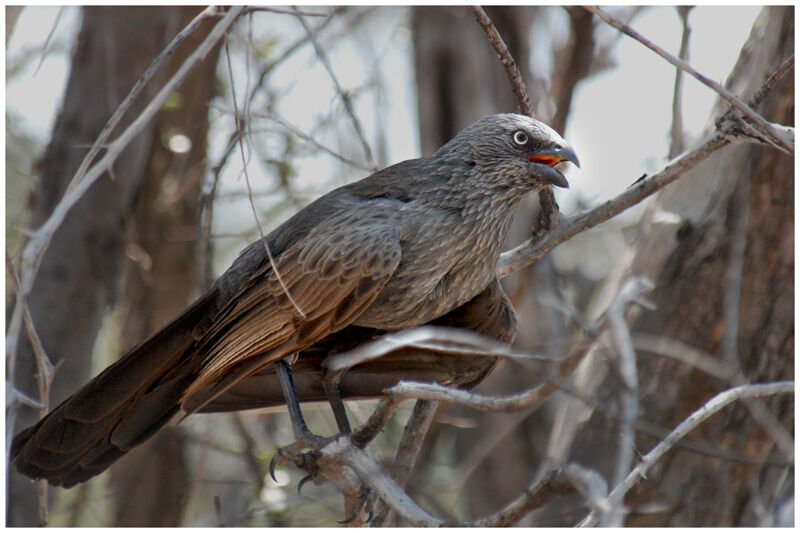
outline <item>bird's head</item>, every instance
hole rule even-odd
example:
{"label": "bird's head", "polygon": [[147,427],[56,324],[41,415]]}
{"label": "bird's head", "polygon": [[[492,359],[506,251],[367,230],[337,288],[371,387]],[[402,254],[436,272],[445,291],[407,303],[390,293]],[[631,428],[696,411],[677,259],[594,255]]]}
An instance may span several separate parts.
{"label": "bird's head", "polygon": [[517,114],[496,114],[484,118],[464,129],[433,156],[445,158],[452,163],[457,162],[473,169],[470,174],[488,185],[524,192],[540,189],[548,184],[566,188],[568,184],[562,170],[566,161],[579,166],[579,161],[574,151],[559,134],[545,124],[529,117]]}

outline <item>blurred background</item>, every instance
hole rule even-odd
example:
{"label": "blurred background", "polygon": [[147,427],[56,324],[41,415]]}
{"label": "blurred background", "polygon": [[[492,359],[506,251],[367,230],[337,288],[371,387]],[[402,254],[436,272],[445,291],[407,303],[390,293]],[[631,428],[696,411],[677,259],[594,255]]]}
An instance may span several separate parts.
{"label": "blurred background", "polygon": [[[310,7],[297,17],[288,8],[253,12],[238,19],[224,47],[216,47],[116,162],[114,180],[101,179],[79,203],[56,234],[28,301],[43,344],[59,366],[49,401],[54,406],[108,364],[166,322],[209,285],[258,234],[243,171],[245,164],[258,217],[265,233],[321,194],[396,162],[430,154],[468,124],[490,113],[519,111],[505,74],[470,10],[464,7]],[[789,379],[794,375],[793,159],[769,148],[749,145],[724,148],[655,198],[563,244],[542,260],[503,281],[519,315],[518,350],[562,357],[584,336],[580,324],[600,316],[626,275],[646,274],[657,284],[652,297],[658,308],[630,316],[639,359],[640,413],[635,449],[644,454],[702,402],[733,384]],[[713,131],[713,121],[726,110],[714,92],[689,76],[677,81],[673,66],[578,7],[487,7],[522,71],[538,117],[562,133],[580,156],[582,167],[567,174],[572,188],[555,194],[565,215],[584,210],[612,198]],[[100,129],[156,55],[202,7],[6,7],[6,251],[16,261],[28,231],[46,220]],[[327,526],[343,519],[341,497],[331,485],[295,487],[305,472],[279,467],[276,484],[265,472],[275,449],[294,440],[284,412],[195,415],[141,446],[101,476],[71,490],[50,489],[51,525],[182,526],[247,525]],[[616,391],[620,386],[606,345],[601,342],[572,378],[571,389],[553,396],[544,407],[513,414],[487,414],[440,406],[408,491],[430,513],[448,520],[478,518],[499,510],[551,466],[573,460],[607,474],[618,443]],[[630,495],[628,525],[779,525],[793,501],[793,457],[784,444],[793,440],[793,400],[774,397],[754,407],[734,406],[694,433]],[[746,100],[794,50],[793,7],[608,7],[610,13]],[[542,369],[508,360],[475,391],[505,396],[539,384]],[[212,19],[184,41],[125,116],[117,132],[129,124],[214,25]],[[35,486],[10,472],[6,521],[11,525],[36,525]],[[520,525],[573,525],[587,513],[577,497],[565,498],[524,518]],[[770,121],[794,125],[793,70],[758,109]],[[37,398],[31,344],[21,339],[12,380],[15,387]],[[372,447],[377,458],[390,461],[411,408],[410,402]],[[524,241],[537,221],[538,200],[532,196],[519,212],[507,248]],[[337,428],[326,406],[307,407],[312,429],[327,436]],[[15,406],[19,429],[37,420],[34,408]],[[349,403],[354,421],[366,420],[374,402]],[[712,368],[703,370],[679,356],[699,352]],[[233,108],[242,115],[244,155],[240,152]],[[6,289],[6,317],[15,304],[12,290]]]}

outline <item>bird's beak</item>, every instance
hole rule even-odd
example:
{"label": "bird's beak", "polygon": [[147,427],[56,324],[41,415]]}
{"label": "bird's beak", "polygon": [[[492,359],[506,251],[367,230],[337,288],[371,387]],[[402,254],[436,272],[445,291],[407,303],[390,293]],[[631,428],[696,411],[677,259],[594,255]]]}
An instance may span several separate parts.
{"label": "bird's beak", "polygon": [[580,168],[580,164],[577,156],[572,148],[568,146],[559,146],[540,150],[529,158],[529,172],[532,177],[537,177],[546,181],[558,187],[568,188],[569,184],[561,171],[554,167],[564,161],[568,161]]}

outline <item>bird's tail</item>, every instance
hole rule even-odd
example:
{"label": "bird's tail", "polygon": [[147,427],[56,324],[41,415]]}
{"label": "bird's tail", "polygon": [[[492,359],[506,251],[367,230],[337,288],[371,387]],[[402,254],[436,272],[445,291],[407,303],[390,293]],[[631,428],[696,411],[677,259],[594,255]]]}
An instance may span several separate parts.
{"label": "bird's tail", "polygon": [[193,351],[195,325],[202,321],[213,298],[209,292],[172,322],[113,364],[53,410],[36,424],[18,433],[12,441],[11,461],[19,472],[32,478],[48,480],[49,484],[70,487],[102,472],[129,450],[146,440],[167,423],[178,410],[183,393],[196,376],[201,361]]}

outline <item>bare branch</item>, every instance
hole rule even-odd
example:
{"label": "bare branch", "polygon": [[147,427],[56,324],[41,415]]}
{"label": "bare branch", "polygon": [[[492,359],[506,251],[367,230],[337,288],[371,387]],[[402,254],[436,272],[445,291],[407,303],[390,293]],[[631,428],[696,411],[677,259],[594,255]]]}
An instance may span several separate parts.
{"label": "bare branch", "polygon": [[520,71],[508,48],[491,20],[485,12],[480,6],[469,6],[479,24],[483,30],[487,38],[494,48],[502,65],[505,69],[513,90],[520,105],[521,113],[533,117],[534,114],[530,99]]}
{"label": "bare branch", "polygon": [[182,29],[152,62],[145,72],[140,77],[106,123],[95,141],[85,156],[69,185],[67,192],[71,191],[83,177],[93,160],[105,144],[113,130],[147,83],[163,65],[166,61],[186,38],[199,28],[201,24],[210,18],[219,16],[220,12],[216,6],[209,6],[194,18],[186,27]]}
{"label": "bare branch", "polygon": [[362,145],[367,162],[370,168],[374,171],[378,170],[376,165],[369,145],[366,140],[363,128],[354,111],[351,99],[348,93],[343,90],[333,70],[328,57],[324,50],[321,46],[313,32],[306,22],[303,17],[298,15],[297,17],[304,29],[308,33],[308,38],[314,46],[317,56],[329,75],[336,91],[342,99],[345,110],[351,121],[355,131]]}
{"label": "bare branch", "polygon": [[770,74],[762,85],[753,95],[748,102],[748,105],[753,108],[758,108],[766,97],[777,84],[777,83],[781,81],[788,72],[794,68],[794,54],[793,54],[783,62],[774,72]]}
{"label": "bare branch", "polygon": [[[609,501],[613,498],[621,498],[637,484],[639,480],[644,478],[648,470],[666,454],[679,440],[714,414],[735,401],[779,394],[794,394],[794,381],[782,381],[773,383],[744,385],[730,389],[716,395],[677,426],[668,436],[652,449],[632,471],[620,485],[616,486],[609,496]],[[597,522],[597,514],[594,510],[581,522],[582,526],[594,526]]]}
{"label": "bare branch", "polygon": [[[684,151],[684,139],[682,109],[682,100],[683,70],[676,69],[672,106],[672,115],[673,119],[672,123],[668,156],[671,159],[675,157]],[[688,21],[688,16],[693,6],[677,6],[677,10],[681,19],[683,29],[679,54],[680,59],[686,61],[688,58],[688,47],[691,30]]]}
{"label": "bare branch", "polygon": [[[34,323],[29,310],[26,297],[21,292],[18,277],[10,256],[6,250],[6,265],[9,279],[13,289],[17,296],[17,305],[22,306],[25,326],[34,352],[37,370],[36,376],[40,399],[40,419],[48,413],[51,386],[55,370],[35,329]],[[39,526],[46,526],[49,520],[47,489],[47,480],[38,480],[37,485]],[[6,457],[9,457],[10,442],[7,438],[6,447]],[[13,375],[12,379],[12,392],[17,392],[13,384]],[[10,434],[13,434],[13,426]],[[19,399],[14,397],[15,402]]]}
{"label": "bare branch", "polygon": [[682,363],[693,367],[717,378],[730,382],[737,368],[727,361],[718,358],[685,343],[666,337],[638,332],[633,335],[634,348],[672,358]]}
{"label": "bare branch", "polygon": [[792,156],[794,152],[793,138],[790,143],[785,135],[780,133],[765,119],[723,86],[700,73],[685,61],[675,57],[657,45],[653,43],[631,28],[614,18],[598,7],[584,7],[605,22],[628,35],[652,50],[678,68],[688,73],[712,89],[750,120],[758,131],[763,134],[773,143]]}
{"label": "bare branch", "polygon": [[247,7],[242,14],[247,14],[257,12],[269,12],[279,14],[285,14],[297,16],[323,17],[327,16],[326,13],[317,13],[304,11],[283,9],[270,7],[259,6],[257,7]]}
{"label": "bare branch", "polygon": [[242,160],[242,171],[244,175],[248,193],[249,202],[261,241],[273,272],[282,289],[290,302],[304,320],[307,317],[305,313],[294,299],[284,281],[276,264],[263,231],[258,214],[256,209],[251,186],[247,169],[248,163],[243,142],[244,133],[241,129],[241,122],[236,99],[236,94],[228,44],[227,39],[225,43],[225,48],[229,78],[231,83],[231,91],[237,135],[238,143]]}
{"label": "bare branch", "polygon": [[567,217],[560,224],[537,240],[531,239],[501,255],[496,271],[498,277],[502,278],[535,262],[559,244],[584,231],[606,221],[670,184],[682,176],[685,172],[698,164],[722,147],[734,141],[722,134],[713,134],[710,138],[671,161],[658,173],[640,180],[618,196],[586,212]]}
{"label": "bare branch", "polygon": [[[387,397],[396,402],[410,398],[437,401],[445,401],[482,411],[503,412],[513,412],[532,407],[539,404],[550,396],[558,389],[559,385],[555,379],[544,377],[545,383],[533,388],[514,395],[503,397],[484,396],[458,389],[453,389],[436,384],[407,382],[403,381],[386,391]],[[584,341],[571,354],[555,363],[552,375],[557,379],[562,379],[570,375],[587,354],[592,346],[593,341]],[[370,423],[369,419],[365,425]]]}
{"label": "bare branch", "polygon": [[[638,411],[638,397],[639,393],[635,351],[629,328],[625,319],[625,310],[628,303],[639,300],[641,295],[654,287],[653,283],[644,276],[630,278],[624,282],[617,296],[612,303],[607,313],[611,337],[616,350],[616,366],[623,385],[620,391],[620,418],[619,441],[616,461],[611,480],[613,485],[620,484],[628,472],[634,456],[635,433],[634,428]],[[625,521],[621,498],[610,498],[610,510],[603,522],[603,526],[621,527]]]}
{"label": "bare branch", "polygon": [[334,467],[341,467],[342,462],[357,474],[359,478],[375,492],[379,498],[388,503],[395,512],[414,526],[419,527],[438,527],[443,525],[443,521],[430,515],[414,503],[408,496],[395,482],[382,472],[380,465],[369,455],[353,443],[348,436],[343,435],[337,438],[320,450],[321,455],[320,464],[324,466],[330,466],[330,461],[334,462]]}
{"label": "bare branch", "polygon": [[56,17],[43,45],[42,48],[39,61],[34,71],[33,76],[37,74],[46,57],[52,38],[59,23],[62,17],[64,9],[64,6],[60,6],[58,11]]}
{"label": "bare branch", "polygon": [[[521,112],[528,116],[534,117],[533,108],[521,73],[508,48],[490,18],[480,6],[469,6],[487,38],[494,48],[501,63],[504,67],[520,106]],[[561,222],[562,217],[551,186],[539,190],[538,196],[541,209],[539,227],[546,231],[553,229]]]}
{"label": "bare branch", "polygon": [[[36,231],[23,250],[20,278],[20,288],[13,314],[21,313],[20,299],[30,293],[40,265],[52,237],[70,210],[90,187],[96,181],[112,167],[114,162],[134,137],[138,135],[161,108],[166,100],[184,80],[193,67],[207,55],[236,19],[243,7],[234,5],[215,26],[200,45],[186,60],[171,78],[153,98],[139,116],[107,148],[105,155],[79,180],[73,179],[74,187],[66,193],[53,210],[50,216]],[[19,334],[20,320],[15,323],[12,316],[12,323],[18,324],[16,330],[9,329],[6,336],[14,344]]]}
{"label": "bare branch", "polygon": [[[415,405],[400,441],[391,470],[391,476],[401,489],[405,489],[412,473],[426,436],[437,410],[438,402],[431,402],[423,400],[418,400]],[[374,518],[371,523],[371,527],[385,527],[391,525],[394,512],[382,499],[375,504],[374,513]]]}
{"label": "bare branch", "polygon": [[346,164],[366,171],[373,171],[371,167],[354,161],[323,145],[311,136],[305,133],[281,117],[274,114],[264,114],[253,112],[253,116],[269,119],[278,123],[291,132],[318,149],[325,152]]}
{"label": "bare branch", "polygon": [[471,527],[502,527],[514,525],[527,514],[534,510],[542,507],[557,497],[576,493],[581,494],[588,502],[593,509],[602,514],[608,510],[608,504],[606,500],[607,490],[606,481],[595,471],[573,464],[555,467],[540,481],[527,488],[521,496],[500,511],[488,517],[475,521],[456,525]]}
{"label": "bare branch", "polygon": [[465,355],[501,356],[524,359],[554,360],[548,357],[542,357],[514,352],[510,346],[474,332],[456,328],[440,326],[423,326],[415,328],[403,330],[385,335],[376,340],[362,345],[348,351],[328,356],[323,363],[331,372],[340,372],[359,364],[382,357],[387,354],[402,347],[413,347],[434,350],[445,353],[455,353]]}

